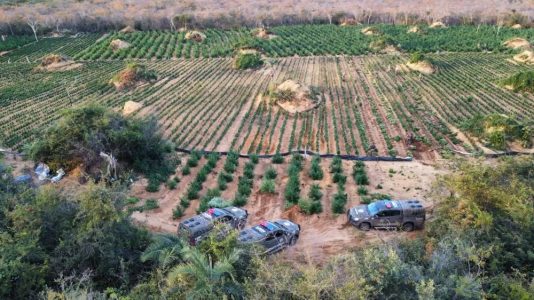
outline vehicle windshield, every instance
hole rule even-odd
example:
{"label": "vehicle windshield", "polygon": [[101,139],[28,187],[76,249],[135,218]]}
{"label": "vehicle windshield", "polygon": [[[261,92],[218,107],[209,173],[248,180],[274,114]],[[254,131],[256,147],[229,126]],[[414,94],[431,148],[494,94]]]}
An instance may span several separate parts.
{"label": "vehicle windshield", "polygon": [[379,206],[378,208],[377,202],[374,202],[370,204],[366,207],[368,207],[369,215],[372,216],[376,215],[379,211]]}

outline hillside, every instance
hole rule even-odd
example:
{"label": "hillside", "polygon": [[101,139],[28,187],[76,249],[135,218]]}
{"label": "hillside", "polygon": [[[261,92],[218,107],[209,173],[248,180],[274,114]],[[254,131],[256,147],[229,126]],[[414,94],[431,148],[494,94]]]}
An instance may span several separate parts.
{"label": "hillside", "polygon": [[[452,0],[444,8],[422,12],[396,25],[380,23],[394,21],[381,1],[334,2],[331,9],[370,3],[378,10],[338,14],[328,10],[325,19],[299,23],[297,15],[285,20],[284,25],[270,26],[262,22],[251,25],[236,15],[224,22],[238,22],[238,26],[219,24],[209,16],[238,3],[204,0],[194,3],[162,1],[103,1],[54,2],[56,8],[67,6],[94,8],[115,7],[114,20],[103,18],[89,30],[82,30],[91,24],[74,16],[66,23],[40,23],[35,35],[2,35],[0,44],[0,299],[387,299],[534,299],[534,218],[534,96],[532,89],[534,66],[528,59],[534,42],[534,31],[527,16],[505,11],[510,7],[523,7],[526,2],[504,4],[489,0],[467,5]],[[495,21],[488,15],[485,24],[442,14],[459,7],[457,13],[470,13],[484,3],[495,4],[492,13],[501,13],[502,26],[490,25]],[[52,5],[48,0],[0,7],[0,15],[39,6],[44,17]],[[185,4],[194,16],[160,15]],[[124,27],[124,14],[136,8],[137,21]],[[24,31],[17,20],[0,30]],[[309,6],[324,18],[325,8],[313,2]],[[281,8],[288,4],[300,7],[300,2],[274,1]],[[59,30],[75,24],[82,33]],[[283,20],[274,15],[266,16],[274,25]],[[408,0],[401,9],[409,9],[417,4]],[[264,5],[242,10],[258,13]]]}

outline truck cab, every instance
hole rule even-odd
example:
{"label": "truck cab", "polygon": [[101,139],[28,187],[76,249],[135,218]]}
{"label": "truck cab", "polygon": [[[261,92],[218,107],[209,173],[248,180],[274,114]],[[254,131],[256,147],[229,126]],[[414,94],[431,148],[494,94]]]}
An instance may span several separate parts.
{"label": "truck cab", "polygon": [[210,208],[205,212],[182,221],[178,227],[178,234],[186,238],[191,245],[195,245],[202,241],[213,229],[216,224],[222,224],[231,229],[244,229],[248,216],[248,212],[243,209],[235,207],[228,207],[226,208]]}
{"label": "truck cab", "polygon": [[365,205],[360,205],[349,209],[347,213],[348,221],[353,225],[362,230],[367,231],[372,228],[381,229],[401,229],[404,231],[413,231],[414,229],[423,227],[426,217],[425,209],[419,200],[381,200]]}

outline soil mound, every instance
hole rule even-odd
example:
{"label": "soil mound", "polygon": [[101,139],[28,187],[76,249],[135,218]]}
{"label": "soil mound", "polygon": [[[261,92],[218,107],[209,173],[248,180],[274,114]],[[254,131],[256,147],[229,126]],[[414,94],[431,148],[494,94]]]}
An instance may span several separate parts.
{"label": "soil mound", "polygon": [[196,42],[201,42],[206,39],[206,35],[198,31],[188,31],[185,36],[185,39],[188,40],[192,40]]}
{"label": "soil mound", "polygon": [[414,63],[409,62],[405,65],[410,69],[425,74],[432,74],[436,72],[436,71],[435,67],[428,61],[424,60],[423,61],[419,61]]}
{"label": "soil mound", "polygon": [[444,23],[440,21],[435,21],[437,22],[434,22],[428,27],[433,28],[444,28],[448,27]]}
{"label": "soil mound", "polygon": [[274,89],[271,93],[271,102],[274,102],[289,113],[298,113],[308,111],[316,107],[320,104],[320,100],[316,93],[312,93],[310,87],[303,85],[292,80],[287,80]]}
{"label": "soil mound", "polygon": [[147,70],[144,66],[136,64],[129,64],[125,69],[121,71],[113,77],[110,81],[116,88],[118,90],[123,90],[129,88],[135,87],[149,82],[157,79],[156,74],[152,71]]}
{"label": "soil mound", "polygon": [[530,64],[534,64],[534,51],[530,50],[526,50],[518,54],[513,57],[513,60],[521,63]]}
{"label": "soil mound", "polygon": [[122,113],[125,116],[129,115],[141,109],[143,106],[141,103],[133,101],[127,101],[124,105]]}
{"label": "soil mound", "polygon": [[526,49],[530,47],[530,43],[525,39],[521,38],[514,38],[504,42],[503,45],[508,48],[515,49],[519,49],[521,48]]}
{"label": "soil mound", "polygon": [[268,29],[264,27],[260,27],[262,28],[257,28],[252,31],[253,36],[257,37],[258,38],[268,40],[272,39],[276,37],[276,35],[274,34]]}
{"label": "soil mound", "polygon": [[132,45],[131,44],[125,41],[119,39],[115,39],[111,41],[110,46],[114,52],[115,51],[116,51],[128,48]]}
{"label": "soil mound", "polygon": [[39,71],[65,71],[74,69],[78,68],[83,65],[79,63],[76,63],[65,56],[55,54],[51,54],[46,56],[42,59],[41,64],[34,70]]}
{"label": "soil mound", "polygon": [[363,33],[365,35],[378,35],[380,33],[379,30],[373,27],[367,27],[363,29],[362,28],[361,33]]}
{"label": "soil mound", "polygon": [[358,23],[356,19],[354,18],[345,18],[341,21],[340,26],[351,26],[358,25]]}
{"label": "soil mound", "polygon": [[129,25],[127,26],[118,32],[123,33],[132,33],[136,31],[135,28],[134,29],[133,27]]}
{"label": "soil mound", "polygon": [[520,24],[515,24],[510,27],[513,29],[521,29],[524,27]]}

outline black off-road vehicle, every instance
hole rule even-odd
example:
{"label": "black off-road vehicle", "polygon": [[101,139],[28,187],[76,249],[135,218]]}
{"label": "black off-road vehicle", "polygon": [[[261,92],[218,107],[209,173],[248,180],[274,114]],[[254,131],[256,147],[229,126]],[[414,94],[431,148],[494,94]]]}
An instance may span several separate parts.
{"label": "black off-road vehicle", "polygon": [[419,200],[380,200],[367,205],[359,205],[348,210],[347,215],[349,222],[361,230],[367,231],[372,228],[383,229],[401,229],[404,231],[412,231],[423,226],[425,221],[425,209]]}
{"label": "black off-road vehicle", "polygon": [[243,209],[235,207],[228,207],[226,208],[211,208],[205,212],[185,220],[180,223],[178,229],[178,234],[187,238],[191,245],[196,245],[210,233],[216,224],[225,224],[231,229],[244,229],[248,216],[248,212]]}
{"label": "black off-road vehicle", "polygon": [[287,247],[294,245],[298,240],[300,232],[300,225],[299,225],[287,220],[278,220],[274,221],[264,221],[253,227],[241,231],[238,238],[241,243],[248,244],[255,244],[263,246],[266,250],[261,254],[272,254],[282,250]]}

